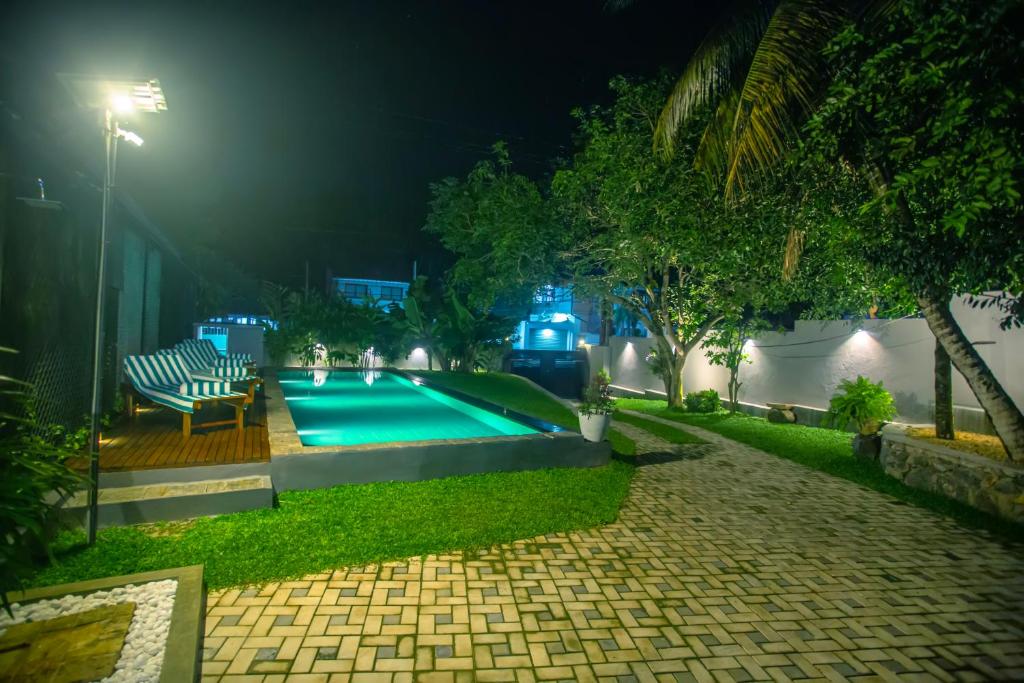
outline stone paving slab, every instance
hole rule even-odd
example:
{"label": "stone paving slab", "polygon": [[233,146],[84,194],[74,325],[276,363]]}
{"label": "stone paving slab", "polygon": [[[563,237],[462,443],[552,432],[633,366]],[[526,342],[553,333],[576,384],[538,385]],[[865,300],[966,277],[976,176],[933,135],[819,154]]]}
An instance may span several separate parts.
{"label": "stone paving slab", "polygon": [[294,581],[209,594],[203,681],[627,681],[874,680],[1024,680],[1024,550],[883,495],[695,428],[707,444],[674,446],[628,424],[616,426],[638,442],[641,462],[618,522],[582,532],[541,536],[470,555],[431,556],[377,566],[343,569]]}

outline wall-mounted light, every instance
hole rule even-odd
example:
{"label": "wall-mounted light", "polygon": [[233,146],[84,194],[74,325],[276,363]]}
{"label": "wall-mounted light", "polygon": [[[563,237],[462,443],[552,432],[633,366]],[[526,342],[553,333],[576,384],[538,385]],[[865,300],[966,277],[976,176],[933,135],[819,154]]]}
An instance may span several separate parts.
{"label": "wall-mounted light", "polygon": [[755,344],[753,339],[747,339],[744,343],[742,348],[744,353],[748,353],[757,347]]}
{"label": "wall-mounted light", "polygon": [[545,338],[551,338],[555,336],[555,331],[550,328],[545,328],[541,330],[541,336]]}

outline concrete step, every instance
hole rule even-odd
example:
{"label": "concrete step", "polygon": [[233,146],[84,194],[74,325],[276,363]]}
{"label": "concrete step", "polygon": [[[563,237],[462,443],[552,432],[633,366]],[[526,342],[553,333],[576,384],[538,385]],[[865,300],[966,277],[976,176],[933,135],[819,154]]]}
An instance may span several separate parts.
{"label": "concrete step", "polygon": [[214,480],[267,475],[271,475],[271,465],[269,460],[257,462],[204,465],[195,464],[188,466],[108,472],[100,471],[100,488],[133,486],[168,483],[191,482],[203,480]]}
{"label": "concrete step", "polygon": [[[120,486],[105,486],[100,488],[98,522],[100,528],[163,521],[171,521],[273,507],[273,486],[269,474],[230,478]],[[74,520],[84,522],[88,494],[82,490],[66,503],[64,510]]]}

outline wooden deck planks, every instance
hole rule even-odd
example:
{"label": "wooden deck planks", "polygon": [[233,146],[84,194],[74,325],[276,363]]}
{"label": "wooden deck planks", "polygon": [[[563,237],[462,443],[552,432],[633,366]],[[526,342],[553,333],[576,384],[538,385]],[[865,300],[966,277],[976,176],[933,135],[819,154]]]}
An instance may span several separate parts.
{"label": "wooden deck planks", "polygon": [[[204,428],[193,423],[193,434],[187,441],[182,438],[180,413],[166,409],[144,408],[134,420],[124,420],[106,433],[100,451],[100,465],[103,472],[216,464],[256,462],[269,460],[269,446],[263,397],[259,396],[246,412],[246,427],[240,434],[233,425]],[[230,406],[218,405],[197,412],[195,419],[199,423],[228,419],[235,413]]]}

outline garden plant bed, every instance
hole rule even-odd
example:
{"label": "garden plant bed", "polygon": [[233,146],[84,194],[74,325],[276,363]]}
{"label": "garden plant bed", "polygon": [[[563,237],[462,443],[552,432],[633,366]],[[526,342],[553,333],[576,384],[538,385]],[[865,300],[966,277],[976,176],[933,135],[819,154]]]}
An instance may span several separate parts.
{"label": "garden plant bed", "polygon": [[908,437],[935,445],[982,456],[998,462],[1005,462],[1007,458],[1007,453],[1001,441],[996,436],[963,431],[957,431],[955,439],[951,440],[935,437],[935,427],[930,425],[910,427],[905,433]]}
{"label": "garden plant bed", "polygon": [[150,683],[198,680],[205,602],[202,566],[193,566],[146,573],[110,577],[82,582],[49,586],[8,594],[14,617],[0,612],[0,639],[9,645],[0,655],[0,680],[78,681],[85,680]]}

